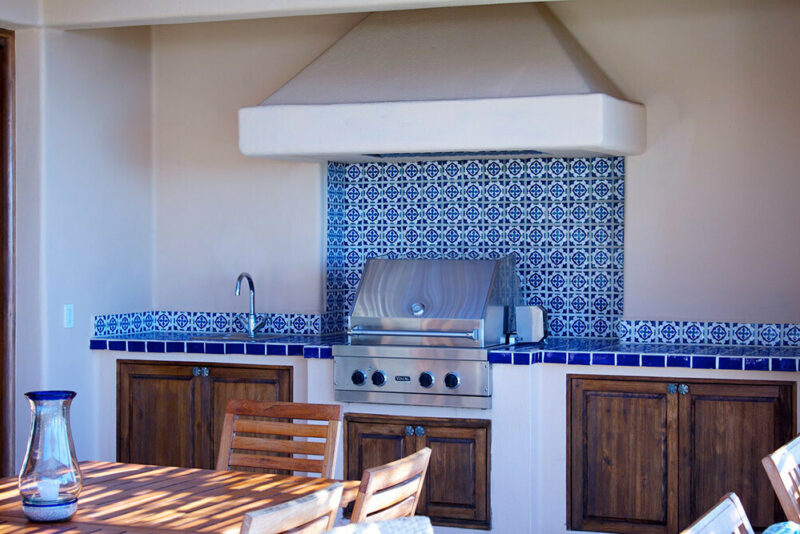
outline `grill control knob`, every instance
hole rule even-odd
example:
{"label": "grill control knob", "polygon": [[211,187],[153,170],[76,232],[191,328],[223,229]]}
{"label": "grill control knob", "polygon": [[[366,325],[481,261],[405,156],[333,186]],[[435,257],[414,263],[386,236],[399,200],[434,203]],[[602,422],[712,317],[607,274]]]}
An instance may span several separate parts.
{"label": "grill control knob", "polygon": [[458,388],[461,384],[461,378],[457,373],[451,372],[446,374],[444,381],[446,387],[452,389]]}
{"label": "grill control knob", "polygon": [[419,377],[419,383],[422,387],[427,388],[431,388],[435,382],[435,378],[433,374],[428,371],[424,371],[426,372],[421,373]]}
{"label": "grill control knob", "polygon": [[367,379],[367,375],[364,371],[359,369],[354,372],[351,377],[353,384],[359,386],[364,385]]}
{"label": "grill control knob", "polygon": [[372,373],[372,381],[375,386],[381,386],[385,385],[387,379],[386,375],[383,371],[379,370]]}

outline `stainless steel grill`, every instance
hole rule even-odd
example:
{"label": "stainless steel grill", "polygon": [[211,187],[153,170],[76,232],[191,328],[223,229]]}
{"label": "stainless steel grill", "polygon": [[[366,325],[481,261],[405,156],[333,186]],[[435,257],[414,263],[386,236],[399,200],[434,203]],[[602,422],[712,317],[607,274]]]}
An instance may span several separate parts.
{"label": "stainless steel grill", "polygon": [[518,280],[515,274],[513,256],[497,260],[405,260],[369,259],[364,268],[349,323],[349,344],[333,346],[335,399],[343,401],[489,408],[491,401],[491,370],[487,360],[488,349],[494,345],[504,344],[515,327],[515,304],[518,292]]}

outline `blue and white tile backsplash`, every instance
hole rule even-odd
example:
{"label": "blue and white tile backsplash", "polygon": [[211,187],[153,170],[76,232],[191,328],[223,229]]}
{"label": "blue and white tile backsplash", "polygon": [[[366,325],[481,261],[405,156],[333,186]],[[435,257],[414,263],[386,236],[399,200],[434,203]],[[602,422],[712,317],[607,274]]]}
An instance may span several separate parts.
{"label": "blue and white tile backsplash", "polygon": [[[225,333],[230,332],[246,332],[245,324],[236,318],[243,314],[223,312],[146,311],[134,313],[95,315],[93,322],[93,336],[118,336],[151,332]],[[289,314],[269,313],[267,314],[257,314],[258,320],[266,319],[263,331],[273,333],[317,335],[327,332],[324,328],[327,323],[332,323],[325,314]]]}
{"label": "blue and white tile backsplash", "polygon": [[741,346],[772,346],[795,347],[800,345],[800,324],[788,323],[768,323],[764,324],[754,323],[711,322],[622,320],[617,323],[617,334],[620,341],[638,343],[673,343]]}
{"label": "blue and white tile backsplash", "polygon": [[368,257],[413,258],[495,258],[511,254],[516,257],[523,299],[527,304],[542,306],[548,313],[547,334],[556,336],[613,337],[623,306],[624,178],[624,158],[550,158],[354,164],[328,163],[328,245],[327,310],[337,316],[337,327],[351,309],[364,262]]}

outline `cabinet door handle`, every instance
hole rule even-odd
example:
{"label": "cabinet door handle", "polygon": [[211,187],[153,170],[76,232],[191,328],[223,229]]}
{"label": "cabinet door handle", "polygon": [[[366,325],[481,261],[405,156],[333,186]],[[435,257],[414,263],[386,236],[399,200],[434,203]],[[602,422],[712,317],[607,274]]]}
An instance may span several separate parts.
{"label": "cabinet door handle", "polygon": [[413,436],[414,434],[414,430],[413,426],[409,425],[408,425],[406,426],[405,427],[404,432],[406,436]]}
{"label": "cabinet door handle", "polygon": [[679,384],[677,388],[678,393],[682,395],[686,395],[689,391],[689,386],[686,384]]}
{"label": "cabinet door handle", "polygon": [[677,392],[678,388],[677,384],[671,383],[666,385],[666,390],[668,394],[674,394]]}
{"label": "cabinet door handle", "polygon": [[417,426],[414,430],[415,435],[421,437],[425,435],[425,431],[423,427],[419,426]]}
{"label": "cabinet door handle", "polygon": [[210,371],[208,367],[203,367],[202,370],[202,376],[204,377],[208,377],[210,373]]}
{"label": "cabinet door handle", "polygon": [[194,366],[192,370],[192,372],[193,376],[197,377],[201,375],[202,372],[200,367],[196,366]]}

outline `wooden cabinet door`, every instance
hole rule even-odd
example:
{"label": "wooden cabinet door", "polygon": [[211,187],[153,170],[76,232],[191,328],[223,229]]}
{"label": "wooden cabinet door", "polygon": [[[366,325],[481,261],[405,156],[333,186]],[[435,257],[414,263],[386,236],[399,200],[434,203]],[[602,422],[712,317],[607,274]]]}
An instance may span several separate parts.
{"label": "wooden cabinet door", "polygon": [[422,426],[425,435],[417,437],[416,451],[429,446],[432,452],[421,499],[417,513],[429,516],[438,525],[455,525],[463,527],[490,528],[489,480],[490,466],[490,422],[483,420],[451,420],[447,423],[431,420],[416,420],[415,428]]}
{"label": "wooden cabinet door", "polygon": [[433,449],[417,514],[429,516],[435,525],[480,528],[490,528],[489,460],[490,456],[490,422],[486,420],[428,418],[358,414],[345,414],[345,479],[360,480],[364,469],[384,464],[406,456],[427,446]]}
{"label": "wooden cabinet door", "polygon": [[568,463],[568,517],[570,529],[613,532],[670,533],[677,531],[677,455],[678,451],[677,428],[677,395],[668,393],[665,382],[569,377]]}
{"label": "wooden cabinet door", "polygon": [[119,361],[117,368],[118,375],[117,424],[117,459],[122,462],[188,467],[196,466],[198,459],[198,444],[203,440],[198,425],[202,405],[200,397],[201,391],[196,385],[193,374],[193,365],[152,362]]}
{"label": "wooden cabinet door", "polygon": [[679,413],[681,459],[680,476],[680,528],[685,528],[714,505],[725,493],[734,492],[739,496],[754,528],[758,530],[777,522],[785,520],[761,462],[762,458],[792,439],[794,423],[793,408],[793,385],[784,383],[696,383],[684,381],[689,392],[680,396]]}
{"label": "wooden cabinet door", "polygon": [[198,467],[209,469],[215,468],[222,426],[227,400],[232,398],[265,401],[278,401],[289,402],[293,399],[292,386],[292,366],[254,366],[205,364],[208,373],[204,372],[201,380],[203,391],[203,406],[201,430],[204,434],[202,457]]}
{"label": "wooden cabinet door", "polygon": [[360,480],[365,469],[378,466],[404,457],[415,452],[416,442],[414,436],[406,436],[405,428],[409,423],[392,418],[381,418],[381,416],[356,416],[346,413],[344,425],[344,468],[345,478],[351,480]]}

